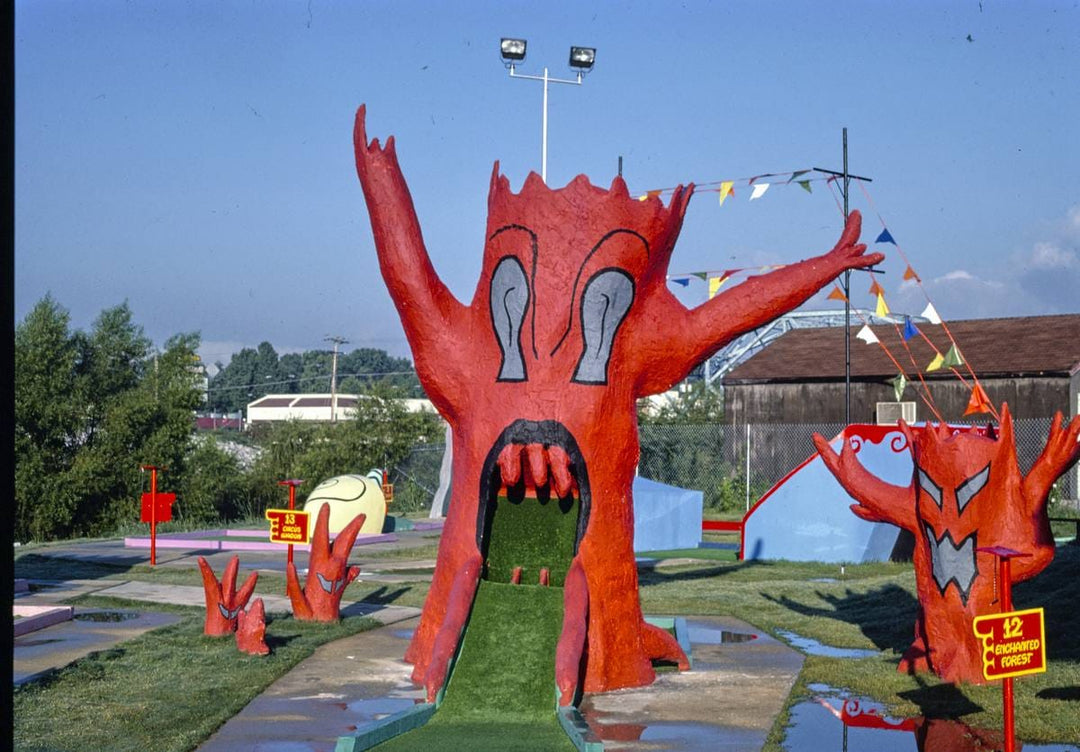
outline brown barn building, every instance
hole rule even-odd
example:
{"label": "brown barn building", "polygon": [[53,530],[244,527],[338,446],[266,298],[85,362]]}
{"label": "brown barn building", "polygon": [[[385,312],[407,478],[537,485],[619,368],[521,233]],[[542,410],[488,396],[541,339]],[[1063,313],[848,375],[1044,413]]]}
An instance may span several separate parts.
{"label": "brown barn building", "polygon": [[[918,329],[944,354],[951,344],[944,328],[948,327],[961,353],[996,407],[1007,401],[1014,416],[1023,419],[1051,417],[1058,410],[1069,416],[1080,413],[1080,314],[956,321],[944,325],[918,324]],[[838,328],[793,329],[731,371],[723,380],[725,421],[737,424],[789,424],[843,423],[845,405],[844,329]],[[948,368],[929,373],[924,372],[935,352],[920,334],[909,339],[910,356],[897,326],[872,326],[873,332],[903,367],[911,380],[900,399],[906,406],[879,404],[897,402],[891,381],[900,372],[879,344],[866,344],[855,337],[861,326],[851,329],[851,423],[893,422],[898,414],[919,421],[935,418],[924,400],[925,390],[915,373],[920,373],[941,416],[948,421],[961,420],[971,394],[971,379],[966,366],[957,369],[969,383],[965,385]]]}

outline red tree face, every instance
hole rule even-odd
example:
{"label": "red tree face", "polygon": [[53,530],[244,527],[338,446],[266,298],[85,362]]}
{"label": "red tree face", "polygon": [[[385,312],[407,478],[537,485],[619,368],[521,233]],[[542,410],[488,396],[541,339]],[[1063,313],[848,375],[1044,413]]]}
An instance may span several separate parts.
{"label": "red tree face", "polygon": [[1021,477],[1015,456],[1011,418],[1007,414],[999,437],[976,432],[955,434],[946,426],[931,427],[919,432],[915,438],[912,452],[915,464],[916,507],[920,530],[930,550],[931,572],[935,585],[943,597],[949,588],[954,588],[965,606],[978,576],[993,576],[992,557],[976,554],[979,546],[1000,545],[1025,549],[1031,545],[1031,530],[1022,524]]}
{"label": "red tree face", "polygon": [[550,190],[533,174],[518,195],[511,192],[507,178],[495,175],[492,180],[483,269],[472,307],[490,312],[494,341],[477,340],[478,349],[486,350],[487,362],[498,363],[497,381],[522,383],[524,393],[566,388],[570,383],[602,388],[613,380],[632,381],[640,369],[618,335],[629,322],[646,314],[651,296],[664,289],[667,264],[689,195],[679,189],[668,209],[657,199],[643,202],[630,199],[624,181],[616,177],[609,192],[593,186],[582,175],[560,191]]}

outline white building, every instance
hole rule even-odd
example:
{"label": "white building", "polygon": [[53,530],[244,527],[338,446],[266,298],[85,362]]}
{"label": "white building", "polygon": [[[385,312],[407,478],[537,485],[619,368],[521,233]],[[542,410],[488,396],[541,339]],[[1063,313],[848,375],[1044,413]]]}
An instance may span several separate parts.
{"label": "white building", "polygon": [[[330,422],[335,417],[339,420],[350,418],[360,399],[365,398],[355,394],[336,394],[336,406],[332,406],[332,394],[270,394],[247,404],[247,425],[262,422],[297,420]],[[401,399],[397,400],[410,412],[436,411],[428,399]]]}

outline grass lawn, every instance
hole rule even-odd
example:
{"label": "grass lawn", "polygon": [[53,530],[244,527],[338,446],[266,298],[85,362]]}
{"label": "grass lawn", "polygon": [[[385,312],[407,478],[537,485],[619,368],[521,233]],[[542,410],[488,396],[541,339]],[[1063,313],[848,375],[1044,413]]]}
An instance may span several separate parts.
{"label": "grass lawn", "polygon": [[234,715],[271,683],[309,655],[320,645],[379,625],[373,619],[349,617],[336,625],[305,623],[287,617],[267,619],[266,641],[273,651],[268,657],[253,657],[237,652],[233,637],[217,638],[203,636],[203,609],[181,609],[187,613],[179,623],[158,629],[108,650],[97,652],[47,677],[14,689],[14,746],[17,750],[51,752],[94,750],[121,750],[167,752],[193,749],[223,723]]}

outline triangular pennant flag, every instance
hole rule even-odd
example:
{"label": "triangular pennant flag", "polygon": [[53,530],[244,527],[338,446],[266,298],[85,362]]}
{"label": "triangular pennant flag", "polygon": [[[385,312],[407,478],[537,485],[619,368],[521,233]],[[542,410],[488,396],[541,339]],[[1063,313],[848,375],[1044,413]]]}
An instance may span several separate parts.
{"label": "triangular pennant flag", "polygon": [[989,398],[980,385],[976,384],[973,389],[968,405],[964,413],[964,416],[977,413],[993,413]]}
{"label": "triangular pennant flag", "polygon": [[913,279],[917,281],[921,281],[918,276],[910,265],[908,265],[903,275],[903,280],[909,280]]}
{"label": "triangular pennant flag", "polygon": [[[793,172],[787,182],[790,183],[796,180],[803,175],[811,171],[807,170],[798,170]],[[800,185],[805,182],[807,183],[810,181],[800,181]]]}
{"label": "triangular pennant flag", "polygon": [[726,276],[719,276],[717,277],[709,277],[708,282],[708,298],[711,299],[716,295],[720,288],[727,278]]}
{"label": "triangular pennant flag", "polygon": [[639,197],[639,201],[645,201],[653,198],[657,198],[661,195],[662,191],[658,190],[653,190],[646,193]]}
{"label": "triangular pennant flag", "polygon": [[669,281],[680,285],[684,287],[688,287],[691,280],[687,277],[682,277],[680,278],[669,278]]}
{"label": "triangular pennant flag", "polygon": [[797,182],[805,191],[812,194],[812,190],[811,185],[809,180],[801,180]]}
{"label": "triangular pennant flag", "polygon": [[883,295],[879,294],[877,297],[877,301],[875,313],[879,317],[884,317],[889,315],[890,310],[886,303]]}
{"label": "triangular pennant flag", "polygon": [[828,300],[836,300],[843,301],[847,300],[847,299],[842,290],[838,286],[834,284],[834,287],[827,297]]}
{"label": "triangular pennant flag", "polygon": [[939,369],[943,366],[944,362],[944,357],[938,352],[934,357],[930,364],[926,368],[927,373],[935,371]]}
{"label": "triangular pennant flag", "polygon": [[869,326],[864,324],[864,325],[857,334],[856,338],[863,341],[867,344],[879,343],[879,339]]}
{"label": "triangular pennant flag", "polygon": [[944,357],[942,365],[946,367],[954,368],[963,365],[964,362],[955,344],[953,344],[949,349]]}
{"label": "triangular pennant flag", "polygon": [[721,183],[719,191],[719,203],[721,207],[729,195],[734,195],[733,187],[735,183],[732,181],[725,181]]}
{"label": "triangular pennant flag", "polygon": [[755,200],[763,196],[770,187],[770,183],[759,183],[753,186],[753,191],[750,200]]}
{"label": "triangular pennant flag", "polygon": [[691,275],[696,277],[702,280],[702,281],[706,281],[708,276],[707,272],[692,272]]}
{"label": "triangular pennant flag", "polygon": [[903,331],[903,337],[906,342],[918,334],[920,333],[911,320],[910,316],[905,316],[905,323]]}
{"label": "triangular pennant flag", "polygon": [[886,228],[883,228],[882,232],[878,236],[875,241],[875,243],[884,243],[882,242],[890,243],[896,246],[896,243],[894,239]]}
{"label": "triangular pennant flag", "polygon": [[869,294],[874,295],[880,296],[884,294],[884,291],[879,284],[875,278],[869,290]]}
{"label": "triangular pennant flag", "polygon": [[899,402],[900,401],[908,383],[906,377],[901,373],[889,382],[894,388],[895,401]]}
{"label": "triangular pennant flag", "polygon": [[928,304],[921,314],[922,317],[927,319],[931,324],[938,325],[942,324],[942,321],[932,303],[928,303]]}

